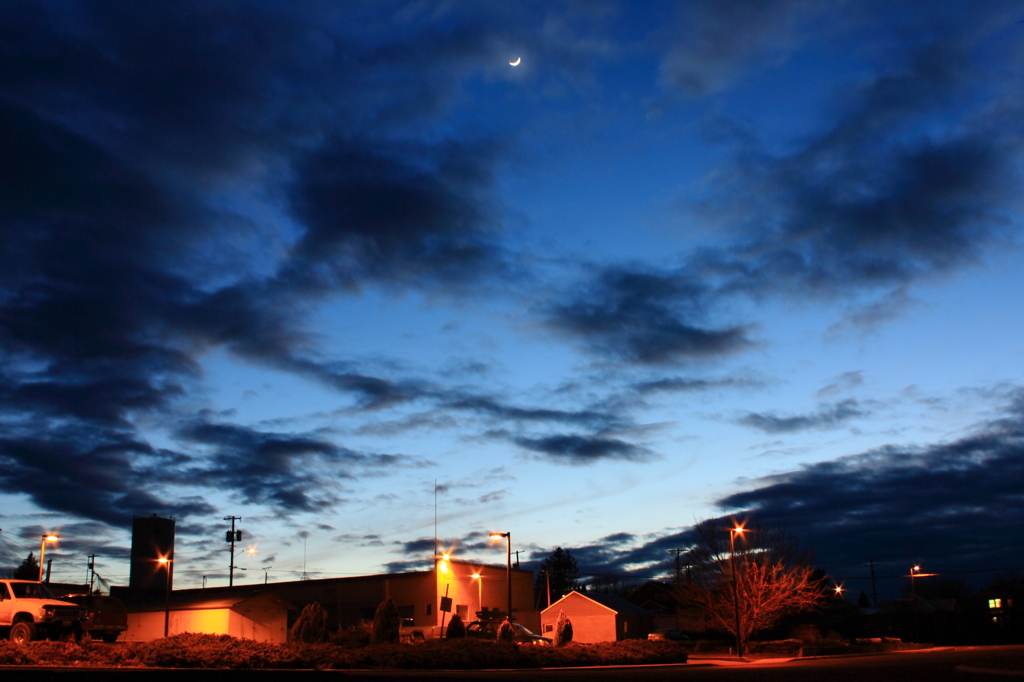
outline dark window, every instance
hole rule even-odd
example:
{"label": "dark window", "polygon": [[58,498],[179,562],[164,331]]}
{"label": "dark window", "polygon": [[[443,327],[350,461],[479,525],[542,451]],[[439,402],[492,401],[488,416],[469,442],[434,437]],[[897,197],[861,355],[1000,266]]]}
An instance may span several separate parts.
{"label": "dark window", "polygon": [[426,606],[426,615],[428,616],[432,615],[432,604],[428,603]]}

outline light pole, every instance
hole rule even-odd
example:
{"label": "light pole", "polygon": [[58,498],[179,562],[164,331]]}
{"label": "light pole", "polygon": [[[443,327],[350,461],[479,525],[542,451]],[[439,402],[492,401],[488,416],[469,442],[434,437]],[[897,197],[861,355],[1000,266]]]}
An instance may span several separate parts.
{"label": "light pole", "polygon": [[471,574],[471,578],[475,579],[478,584],[478,605],[477,614],[478,620],[483,610],[482,605],[482,573],[476,572]]}
{"label": "light pole", "polygon": [[39,566],[39,582],[43,582],[43,574],[45,562],[45,548],[47,542],[55,542],[59,540],[59,536],[55,534],[47,534],[41,536],[41,542]]}
{"label": "light pole", "polygon": [[496,532],[492,532],[489,537],[493,540],[505,539],[507,548],[507,617],[510,622],[513,620],[512,607],[511,561],[511,541],[510,532],[500,533]]}
{"label": "light pole", "polygon": [[920,566],[916,564],[910,567],[910,573],[912,593],[912,607],[914,616],[915,634],[915,642],[920,642],[919,625],[915,584],[915,576],[920,572]]}
{"label": "light pole", "polygon": [[165,557],[157,558],[158,563],[162,564],[166,572],[165,587],[165,605],[164,634],[165,638],[169,636],[169,602],[171,582],[171,578],[172,560]]}
{"label": "light pole", "polygon": [[742,526],[737,524],[737,526],[729,530],[730,536],[730,558],[732,574],[733,592],[737,649],[737,653],[738,657],[744,657],[744,645],[741,628],[742,624],[739,602],[737,576],[735,558],[735,539],[736,535],[742,535],[745,530]]}

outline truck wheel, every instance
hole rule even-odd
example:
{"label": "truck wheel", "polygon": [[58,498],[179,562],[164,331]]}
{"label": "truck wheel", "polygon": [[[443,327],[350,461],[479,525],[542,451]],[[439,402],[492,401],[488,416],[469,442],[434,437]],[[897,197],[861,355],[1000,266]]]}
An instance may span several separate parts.
{"label": "truck wheel", "polygon": [[21,621],[13,625],[10,631],[9,640],[14,643],[21,645],[32,641],[36,639],[36,629],[33,623]]}

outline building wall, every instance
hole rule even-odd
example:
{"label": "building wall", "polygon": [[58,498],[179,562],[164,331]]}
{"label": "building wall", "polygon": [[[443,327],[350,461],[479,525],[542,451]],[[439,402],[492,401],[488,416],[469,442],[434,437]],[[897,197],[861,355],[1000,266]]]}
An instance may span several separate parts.
{"label": "building wall", "polygon": [[[285,628],[290,627],[307,604],[318,602],[326,610],[333,625],[350,628],[363,620],[371,620],[378,605],[388,598],[392,598],[404,617],[413,618],[415,626],[433,628],[442,624],[441,599],[447,589],[453,604],[452,612],[443,615],[445,626],[461,606],[468,622],[474,621],[481,606],[491,611],[505,612],[507,608],[506,566],[482,566],[459,562],[448,562],[448,572],[435,571],[355,577],[228,586],[174,591],[171,598],[172,611],[176,602],[192,604],[235,597],[242,598],[258,592],[270,594],[294,607],[288,614]],[[536,632],[540,631],[540,615],[533,607],[533,576],[531,571],[512,570],[513,610],[518,622]],[[121,588],[113,592],[137,611],[155,611],[163,608],[163,590],[146,595]],[[479,572],[483,580],[471,578],[473,572]],[[161,637],[164,628],[161,621],[158,628]]]}
{"label": "building wall", "polygon": [[[170,610],[167,630],[170,636],[183,633],[225,634],[244,639],[277,643],[287,642],[287,615],[283,608],[272,608],[264,606],[247,606],[243,604],[236,610],[227,608],[178,610]],[[124,636],[124,642],[136,642],[149,641],[164,637],[165,611],[128,613],[128,628]]]}
{"label": "building wall", "polygon": [[580,594],[573,592],[541,612],[541,634],[554,638],[555,630],[560,612],[564,612],[573,625],[573,641],[584,643],[615,641],[626,639],[643,639],[654,629],[652,616],[634,613],[619,613]]}
{"label": "building wall", "polygon": [[554,638],[554,632],[560,612],[564,612],[571,622],[573,629],[573,641],[587,643],[617,641],[620,628],[617,621],[617,613],[574,592],[565,597],[541,612],[542,634]]}
{"label": "building wall", "polygon": [[[458,613],[466,623],[477,620],[477,613],[484,610],[505,613],[508,608],[508,573],[506,567],[474,565],[470,563],[448,562],[445,571],[439,566],[437,572],[437,602],[439,611],[441,598],[447,594],[452,600],[452,610],[445,619],[445,623],[449,622],[452,616]],[[533,572],[514,569],[511,573],[512,581],[512,607],[516,621],[535,632],[539,632],[540,625],[539,614],[534,608],[533,597]],[[479,574],[481,578],[471,578],[474,573]],[[437,624],[442,624],[439,617]]]}

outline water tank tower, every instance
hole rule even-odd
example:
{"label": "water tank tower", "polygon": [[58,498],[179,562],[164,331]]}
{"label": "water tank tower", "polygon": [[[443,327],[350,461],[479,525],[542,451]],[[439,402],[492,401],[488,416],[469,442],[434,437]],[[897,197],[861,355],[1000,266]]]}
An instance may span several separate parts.
{"label": "water tank tower", "polygon": [[[133,517],[129,588],[133,590],[160,590],[171,589],[173,584],[173,562],[175,535],[175,520],[171,518],[164,518],[155,515],[148,517]],[[161,563],[161,558],[168,559],[168,563]]]}

